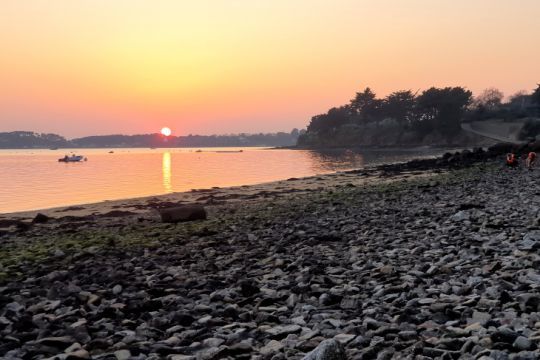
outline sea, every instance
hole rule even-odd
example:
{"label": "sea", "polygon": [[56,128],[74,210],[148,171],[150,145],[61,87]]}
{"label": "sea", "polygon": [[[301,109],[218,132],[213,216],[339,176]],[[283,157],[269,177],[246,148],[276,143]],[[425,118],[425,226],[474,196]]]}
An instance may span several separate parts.
{"label": "sea", "polygon": [[[321,151],[257,148],[250,147],[229,148],[170,148],[144,149],[138,148],[37,150],[33,149],[15,150],[0,150],[0,214],[98,202],[104,201],[164,194],[216,187],[224,187],[256,184],[291,178],[304,177],[366,167],[384,163],[402,162],[412,159],[438,156],[449,149],[420,148],[403,150],[388,149],[380,150],[343,150]],[[87,161],[72,163],[58,162],[58,159],[71,154],[83,155]]]}

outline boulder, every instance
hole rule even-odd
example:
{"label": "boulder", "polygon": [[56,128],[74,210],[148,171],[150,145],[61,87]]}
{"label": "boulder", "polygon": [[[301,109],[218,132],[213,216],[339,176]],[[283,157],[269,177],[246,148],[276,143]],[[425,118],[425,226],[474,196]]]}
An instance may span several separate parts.
{"label": "boulder", "polygon": [[34,218],[32,221],[32,223],[45,223],[49,221],[49,217],[47,215],[40,213],[38,213]]}
{"label": "boulder", "polygon": [[183,205],[185,206],[172,207],[170,208],[158,209],[162,222],[169,223],[174,223],[207,219],[207,215],[206,211],[204,207],[200,205]]}

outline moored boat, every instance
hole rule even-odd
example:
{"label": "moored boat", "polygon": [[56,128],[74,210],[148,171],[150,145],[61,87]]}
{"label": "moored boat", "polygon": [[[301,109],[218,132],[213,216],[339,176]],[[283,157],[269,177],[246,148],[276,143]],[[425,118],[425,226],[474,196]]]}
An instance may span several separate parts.
{"label": "moored boat", "polygon": [[81,155],[72,155],[70,156],[66,155],[62,158],[58,159],[58,162],[76,162],[87,161],[87,158]]}

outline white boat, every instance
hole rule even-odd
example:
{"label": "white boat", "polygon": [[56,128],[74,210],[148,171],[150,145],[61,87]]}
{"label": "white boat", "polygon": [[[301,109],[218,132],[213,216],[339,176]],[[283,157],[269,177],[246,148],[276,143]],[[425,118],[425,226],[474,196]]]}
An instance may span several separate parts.
{"label": "white boat", "polygon": [[81,155],[73,155],[69,156],[67,155],[62,158],[58,159],[59,162],[76,162],[87,161],[87,158]]}

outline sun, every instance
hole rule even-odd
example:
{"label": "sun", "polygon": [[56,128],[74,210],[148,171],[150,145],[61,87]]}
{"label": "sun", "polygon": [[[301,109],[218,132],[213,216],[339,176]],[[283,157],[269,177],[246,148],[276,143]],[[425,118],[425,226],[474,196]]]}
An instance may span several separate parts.
{"label": "sun", "polygon": [[171,129],[167,127],[163,127],[161,130],[161,134],[167,137],[170,136],[172,132]]}

